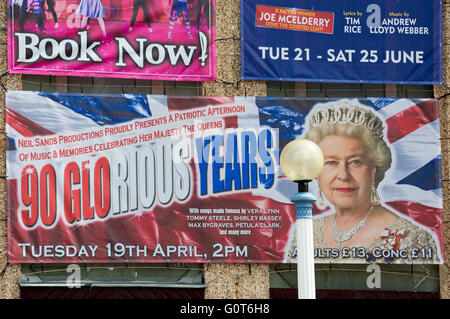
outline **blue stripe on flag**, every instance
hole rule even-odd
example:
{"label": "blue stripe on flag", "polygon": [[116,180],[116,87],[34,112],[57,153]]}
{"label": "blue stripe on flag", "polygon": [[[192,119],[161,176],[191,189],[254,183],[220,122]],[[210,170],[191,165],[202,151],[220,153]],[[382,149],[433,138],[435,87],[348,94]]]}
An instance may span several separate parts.
{"label": "blue stripe on flag", "polygon": [[11,151],[16,150],[16,146],[14,138],[7,136],[6,137],[6,149],[7,151]]}
{"label": "blue stripe on flag", "polygon": [[281,149],[289,142],[297,138],[303,132],[305,121],[305,115],[296,111],[292,108],[287,107],[293,101],[283,101],[283,99],[275,98],[256,98],[255,102],[258,105],[260,125],[263,126],[267,126],[278,129],[279,133],[279,145]]}
{"label": "blue stripe on flag", "polygon": [[399,99],[397,98],[368,98],[367,101],[369,101],[373,107],[377,110],[379,110],[392,103]]}
{"label": "blue stripe on flag", "polygon": [[420,188],[424,190],[433,190],[441,188],[441,154],[435,158],[422,167],[398,182],[397,184],[407,184],[415,186]]}
{"label": "blue stripe on flag", "polygon": [[39,92],[38,94],[48,98],[78,113],[83,115],[101,125],[108,125],[126,122],[139,118],[144,118],[152,116],[146,95],[78,95],[62,93]]}

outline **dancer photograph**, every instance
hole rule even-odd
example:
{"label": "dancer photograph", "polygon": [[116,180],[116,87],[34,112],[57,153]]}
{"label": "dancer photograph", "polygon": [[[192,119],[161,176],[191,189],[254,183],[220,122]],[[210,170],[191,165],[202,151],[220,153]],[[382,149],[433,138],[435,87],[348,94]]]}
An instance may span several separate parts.
{"label": "dancer photograph", "polygon": [[27,11],[27,13],[32,14],[36,22],[37,27],[39,28],[40,32],[45,33],[46,33],[46,30],[44,26],[44,15],[43,4],[43,0],[28,0]]}
{"label": "dancer photograph", "polygon": [[172,32],[174,28],[174,25],[177,21],[179,17],[183,20],[181,22],[185,24],[189,39],[193,39],[190,29],[189,10],[188,12],[187,0],[169,0],[169,5],[171,5],[170,15],[169,20],[169,26],[168,39],[172,39]]}
{"label": "dancer photograph", "polygon": [[103,19],[105,15],[101,0],[81,0],[76,12],[83,16],[81,24],[81,28],[85,30],[87,23],[88,19],[97,19],[99,23],[104,38],[106,37],[106,33],[105,24]]}
{"label": "dancer photograph", "polygon": [[21,32],[24,32],[25,23],[28,15],[27,10],[28,1],[26,0],[13,0],[12,2],[12,6],[13,14],[17,16],[18,16],[19,22],[19,28]]}
{"label": "dancer photograph", "polygon": [[206,21],[206,25],[209,31],[209,25],[210,5],[210,1],[208,0],[198,0],[197,3],[197,14],[196,16],[197,30],[200,30],[200,24],[202,16],[202,14]]}
{"label": "dancer photograph", "polygon": [[147,4],[147,0],[133,0],[133,10],[131,22],[129,30],[130,33],[132,31],[140,8],[142,8],[143,13],[145,22],[147,23],[148,29],[151,34],[152,31],[150,22],[151,18],[150,20],[149,10]]}
{"label": "dancer photograph", "polygon": [[51,14],[54,22],[54,28],[57,29],[59,28],[58,20],[57,15],[55,9],[55,0],[43,0],[41,1],[45,1],[47,6],[47,11],[50,11]]}

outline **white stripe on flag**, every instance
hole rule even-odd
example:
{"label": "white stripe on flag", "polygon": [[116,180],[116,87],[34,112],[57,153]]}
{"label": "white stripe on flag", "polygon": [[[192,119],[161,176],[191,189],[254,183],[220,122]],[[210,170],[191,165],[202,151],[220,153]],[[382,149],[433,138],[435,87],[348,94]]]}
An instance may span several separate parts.
{"label": "white stripe on flag", "polygon": [[397,114],[398,113],[403,111],[413,106],[417,105],[418,104],[410,100],[406,99],[400,99],[388,105],[387,105],[379,110],[378,113],[382,115],[385,119],[387,119]]}
{"label": "white stripe on flag", "polygon": [[393,162],[391,168],[387,171],[385,179],[390,181],[394,184],[416,171],[441,154],[439,135],[439,119],[438,119],[418,129],[392,144],[394,153],[393,156]]}
{"label": "white stripe on flag", "polygon": [[153,117],[157,117],[161,115],[165,115],[169,112],[168,109],[167,96],[161,95],[147,95],[148,105],[149,103],[150,111]]}
{"label": "white stripe on flag", "polygon": [[256,130],[260,127],[259,116],[259,110],[257,106],[255,101],[255,97],[246,97],[248,98],[240,97],[235,97],[235,105],[245,105],[245,113],[238,113],[238,127],[243,129],[252,128]]}
{"label": "white stripe on flag", "polygon": [[[82,130],[87,130],[99,126],[96,122],[83,115],[73,111],[65,106],[45,97],[39,95],[34,92],[27,92],[22,91],[18,92],[8,92],[6,104],[8,108],[47,129],[53,132],[61,134]],[[29,105],[32,104],[32,107],[27,108],[23,105]]]}
{"label": "white stripe on flag", "polygon": [[441,189],[432,190],[426,191],[414,186],[407,184],[400,184],[394,185],[390,184],[384,185],[380,184],[378,192],[382,202],[403,201],[407,201],[419,203],[423,205],[432,207],[437,208],[442,208],[442,198]]}

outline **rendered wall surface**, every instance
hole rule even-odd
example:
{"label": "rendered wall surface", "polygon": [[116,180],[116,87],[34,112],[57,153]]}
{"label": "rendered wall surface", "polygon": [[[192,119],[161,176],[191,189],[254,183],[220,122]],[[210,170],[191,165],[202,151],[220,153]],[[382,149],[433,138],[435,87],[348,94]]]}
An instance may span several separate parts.
{"label": "rendered wall surface", "polygon": [[0,121],[1,125],[0,146],[0,298],[19,298],[19,293],[18,278],[20,275],[20,265],[11,265],[7,264],[7,219],[6,215],[7,207],[6,182],[6,155],[5,114],[5,90],[21,90],[21,76],[17,75],[7,74],[7,62],[6,58],[7,48],[6,42],[7,36],[7,23],[6,0],[2,0],[0,6],[0,79],[1,83],[0,96],[0,106],[1,116]]}
{"label": "rendered wall surface", "polygon": [[[266,86],[265,82],[259,81],[240,81],[240,0],[226,1],[222,1],[218,0],[216,8],[217,36],[217,80],[214,82],[204,82],[203,85],[205,95],[214,96],[246,96],[244,95],[262,96],[266,96]],[[208,285],[205,296],[207,298],[228,298],[232,299],[241,298],[269,298],[269,266],[262,264],[252,265],[250,270],[248,265],[236,264],[213,264],[204,266],[204,273],[206,281]]]}
{"label": "rendered wall surface", "polygon": [[440,109],[441,140],[442,154],[442,175],[443,197],[443,226],[445,245],[446,263],[440,267],[440,291],[442,299],[450,299],[450,281],[448,276],[450,252],[450,227],[449,223],[450,219],[449,207],[450,201],[450,197],[449,193],[450,189],[449,153],[450,137],[449,126],[450,108],[450,65],[449,61],[450,45],[450,1],[443,1],[443,84],[434,87],[434,96],[439,99]]}
{"label": "rendered wall surface", "polygon": [[[240,0],[217,0],[216,5],[217,19],[217,80],[213,82],[202,82],[201,89],[202,95],[215,96],[266,96],[266,82],[258,81],[240,81]],[[20,90],[22,86],[21,75],[7,74],[6,47],[7,19],[6,6],[7,0],[1,0],[0,7],[0,109],[2,113],[0,119],[1,124],[0,155],[0,299],[20,298],[20,293],[18,281],[21,271],[21,265],[11,265],[7,263],[7,210],[5,153],[6,155],[4,114],[5,100],[5,90]],[[449,210],[450,198],[450,177],[449,158],[450,134],[449,130],[450,104],[450,65],[449,61],[450,43],[450,1],[444,1],[443,6],[443,67],[444,73],[442,85],[434,87],[434,97],[439,99],[440,106],[442,156],[442,172],[445,244],[447,264],[440,266],[440,280],[441,298],[450,299],[450,281],[448,277],[448,261],[450,257],[450,214]],[[265,264],[204,264],[204,275],[208,286],[206,290],[206,298],[269,298],[269,266]],[[59,78],[56,82],[67,81],[67,79]],[[156,94],[162,94],[162,92],[148,92]]]}

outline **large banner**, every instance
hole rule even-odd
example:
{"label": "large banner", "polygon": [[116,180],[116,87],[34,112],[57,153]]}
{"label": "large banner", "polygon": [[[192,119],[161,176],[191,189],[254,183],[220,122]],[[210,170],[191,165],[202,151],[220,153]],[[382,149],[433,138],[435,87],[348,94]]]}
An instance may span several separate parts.
{"label": "large banner", "polygon": [[342,82],[436,84],[442,83],[442,4],[439,0],[421,1],[397,0],[393,1],[353,0],[341,1],[295,0],[282,1],[270,0],[241,0],[242,68],[242,78],[252,80]]}
{"label": "large banner", "polygon": [[9,24],[8,33],[8,70],[12,73],[81,76],[190,81],[210,81],[216,79],[215,18],[215,0],[175,0],[169,1],[125,0],[9,0],[8,11]]}
{"label": "large banner", "polygon": [[296,261],[295,207],[290,201],[298,187],[285,177],[279,166],[279,151],[294,138],[307,138],[318,143],[324,153],[325,165],[317,180],[310,183],[310,190],[318,199],[313,209],[316,262],[364,263],[369,262],[404,263],[443,263],[442,213],[438,102],[432,99],[416,100],[383,98],[332,100],[254,97],[179,97],[136,95],[81,95],[8,91],[6,112],[7,134],[8,246],[8,260],[13,263],[42,262],[252,262],[276,263]]}

